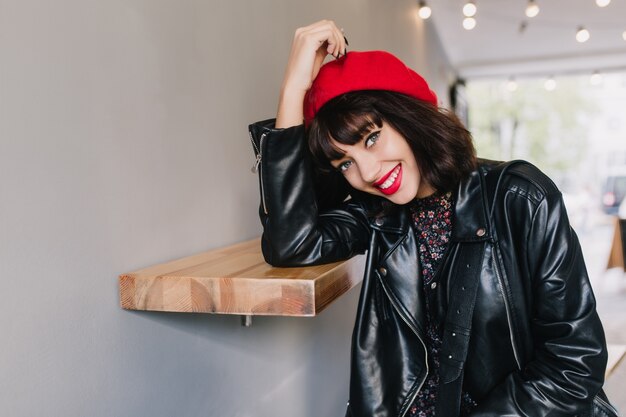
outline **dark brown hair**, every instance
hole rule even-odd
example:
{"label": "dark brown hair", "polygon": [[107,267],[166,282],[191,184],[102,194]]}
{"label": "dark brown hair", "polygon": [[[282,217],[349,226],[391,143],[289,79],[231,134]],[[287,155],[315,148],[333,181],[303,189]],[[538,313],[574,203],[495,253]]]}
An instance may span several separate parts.
{"label": "dark brown hair", "polygon": [[332,139],[342,144],[352,145],[362,140],[365,133],[376,127],[381,127],[383,122],[387,123],[403,136],[412,150],[423,178],[439,192],[452,191],[476,166],[476,157],[471,135],[456,116],[451,112],[403,94],[389,91],[369,90],[346,93],[331,100],[318,111],[310,126],[308,133],[309,147],[319,167],[323,170],[333,170],[330,161],[342,158],[343,153],[332,144]]}

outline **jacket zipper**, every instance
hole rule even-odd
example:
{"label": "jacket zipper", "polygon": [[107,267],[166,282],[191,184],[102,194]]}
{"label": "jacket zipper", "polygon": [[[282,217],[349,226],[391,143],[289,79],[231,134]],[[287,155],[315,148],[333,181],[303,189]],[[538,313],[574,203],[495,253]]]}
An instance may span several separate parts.
{"label": "jacket zipper", "polygon": [[398,314],[408,327],[413,331],[420,341],[424,348],[425,356],[426,373],[420,384],[418,388],[412,396],[409,402],[409,406],[405,410],[399,417],[405,417],[411,405],[415,400],[423,385],[426,380],[429,373],[428,358],[428,350],[426,346],[415,327],[405,318],[400,309],[392,297],[391,297],[386,288],[385,285],[381,285],[387,297]]}
{"label": "jacket zipper", "polygon": [[521,363],[514,338],[514,331],[510,311],[509,300],[505,293],[505,289],[503,280],[500,274],[499,265],[498,260],[496,256],[496,246],[493,246],[492,255],[496,276],[499,283],[501,293],[504,301],[507,320],[510,332],[510,340],[517,365],[518,369],[522,370]]}
{"label": "jacket zipper", "polygon": [[603,400],[600,396],[596,396],[595,399],[603,405],[611,410],[615,415],[619,415],[617,409],[607,402]]}
{"label": "jacket zipper", "polygon": [[259,142],[259,147],[257,147],[253,139],[251,131],[249,133],[250,139],[254,148],[256,152],[256,159],[251,171],[259,174],[260,186],[261,201],[264,213],[268,215],[268,212],[265,199],[264,188],[261,170],[262,151],[262,145],[264,140],[267,135],[267,132],[264,132],[261,136]]}

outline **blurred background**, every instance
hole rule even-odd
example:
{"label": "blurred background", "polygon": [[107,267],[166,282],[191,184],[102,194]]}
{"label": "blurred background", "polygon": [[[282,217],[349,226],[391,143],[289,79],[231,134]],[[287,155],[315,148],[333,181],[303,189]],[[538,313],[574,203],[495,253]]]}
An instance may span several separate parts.
{"label": "blurred background", "polygon": [[474,136],[478,154],[484,158],[499,160],[524,159],[537,165],[552,178],[563,193],[570,221],[580,240],[611,350],[607,390],[620,410],[626,410],[626,364],[622,361],[626,342],[626,275],[624,271],[624,251],[626,240],[622,233],[626,216],[626,25],[626,2],[613,0],[581,1],[442,1],[420,2],[421,17],[432,20],[455,71],[456,78],[450,89],[450,103],[467,124]]}
{"label": "blurred background", "polygon": [[457,75],[450,89],[450,103],[467,124],[474,136],[478,154],[484,158],[499,160],[524,159],[537,165],[552,178],[562,191],[572,226],[579,236],[610,346],[609,375],[606,389],[620,410],[626,410],[626,365],[623,360],[626,341],[626,275],[624,271],[624,251],[626,240],[623,234],[626,211],[626,25],[626,2],[605,0],[589,1],[444,1],[420,2],[421,18],[432,19]]}

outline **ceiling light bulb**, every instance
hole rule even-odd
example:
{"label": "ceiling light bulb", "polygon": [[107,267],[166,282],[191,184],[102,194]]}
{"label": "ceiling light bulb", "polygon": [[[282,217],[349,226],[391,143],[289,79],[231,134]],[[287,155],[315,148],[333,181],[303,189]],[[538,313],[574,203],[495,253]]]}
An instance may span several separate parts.
{"label": "ceiling light bulb", "polygon": [[576,36],[576,40],[581,43],[583,43],[590,39],[590,34],[588,30],[581,26],[580,26],[577,31]]}
{"label": "ceiling light bulb", "polygon": [[609,5],[611,1],[612,0],[596,0],[596,3],[598,7],[605,7]]}
{"label": "ceiling light bulb", "polygon": [[463,7],[463,12],[464,16],[468,17],[472,17],[476,14],[477,10],[477,8],[474,2],[475,1],[469,0]]}
{"label": "ceiling light bulb", "polygon": [[534,0],[529,0],[525,13],[527,17],[531,18],[537,16],[540,10],[538,5],[536,4]]}
{"label": "ceiling light bulb", "polygon": [[555,90],[556,86],[556,80],[555,82],[554,78],[550,77],[545,81],[544,86],[547,91],[551,91]]}
{"label": "ceiling light bulb", "polygon": [[476,20],[472,17],[466,17],[463,21],[463,27],[467,30],[471,30],[475,28],[476,24]]}
{"label": "ceiling light bulb", "polygon": [[420,1],[419,4],[419,16],[423,19],[427,19],[431,16],[432,12],[431,7],[427,6],[425,1]]}
{"label": "ceiling light bulb", "polygon": [[626,42],[626,32],[625,30],[622,34],[623,41],[624,39]]}
{"label": "ceiling light bulb", "polygon": [[597,71],[594,71],[590,78],[590,83],[593,85],[598,85],[602,83],[603,76]]}

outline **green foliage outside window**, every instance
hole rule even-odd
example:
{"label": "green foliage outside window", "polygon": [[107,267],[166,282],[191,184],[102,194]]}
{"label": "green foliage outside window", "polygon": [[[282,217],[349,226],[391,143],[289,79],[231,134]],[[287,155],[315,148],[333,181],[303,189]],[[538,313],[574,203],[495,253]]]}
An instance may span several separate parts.
{"label": "green foliage outside window", "polygon": [[498,160],[526,159],[538,166],[548,174],[557,180],[565,176],[579,165],[587,153],[588,122],[598,109],[594,101],[585,96],[584,92],[589,82],[579,77],[559,78],[557,88],[548,92],[540,79],[520,81],[515,91],[509,91],[502,81],[477,81],[467,84],[467,93],[469,112],[469,127],[473,135],[479,157]]}

